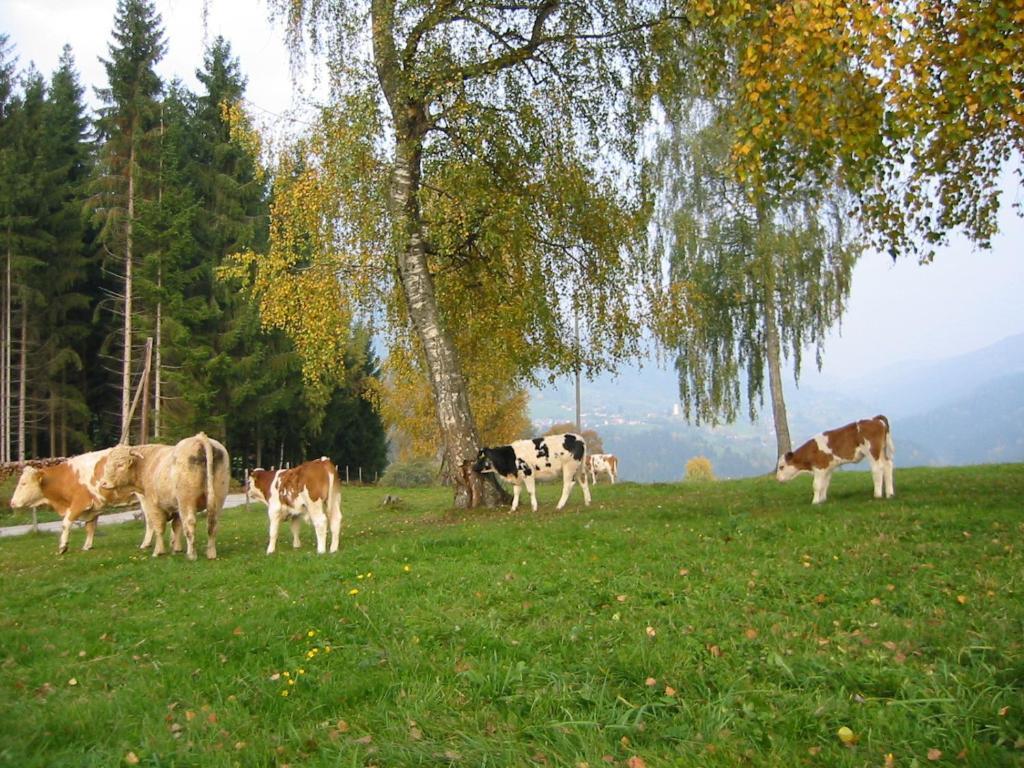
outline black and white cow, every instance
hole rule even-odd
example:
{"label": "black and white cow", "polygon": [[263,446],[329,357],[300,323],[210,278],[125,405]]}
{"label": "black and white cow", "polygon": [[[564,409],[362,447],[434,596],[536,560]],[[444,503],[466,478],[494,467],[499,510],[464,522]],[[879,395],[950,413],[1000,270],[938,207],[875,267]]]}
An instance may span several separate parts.
{"label": "black and white cow", "polygon": [[531,497],[532,511],[538,511],[534,481],[553,478],[561,474],[563,481],[563,491],[556,508],[560,510],[565,505],[578,473],[585,501],[588,506],[591,499],[586,474],[583,468],[586,446],[584,439],[576,433],[565,433],[538,438],[519,440],[507,445],[481,449],[473,469],[478,473],[494,472],[513,484],[513,499],[511,510],[515,511],[518,507],[521,483],[525,485]]}

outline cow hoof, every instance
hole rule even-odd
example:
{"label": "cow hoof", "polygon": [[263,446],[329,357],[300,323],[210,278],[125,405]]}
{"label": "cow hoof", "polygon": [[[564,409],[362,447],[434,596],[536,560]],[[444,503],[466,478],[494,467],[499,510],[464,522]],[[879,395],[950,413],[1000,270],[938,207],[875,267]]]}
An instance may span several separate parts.
{"label": "cow hoof", "polygon": [[194,551],[186,554],[187,559],[190,561],[195,561],[197,558],[196,554]]}
{"label": "cow hoof", "polygon": [[68,552],[68,548],[67,546],[63,546],[58,548],[58,553],[59,555],[63,555],[67,553]]}

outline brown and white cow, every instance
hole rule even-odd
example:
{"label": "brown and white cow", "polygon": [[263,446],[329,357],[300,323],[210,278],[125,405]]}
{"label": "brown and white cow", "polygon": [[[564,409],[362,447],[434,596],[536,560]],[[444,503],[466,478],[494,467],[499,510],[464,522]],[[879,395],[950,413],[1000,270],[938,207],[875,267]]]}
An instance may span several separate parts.
{"label": "brown and white cow", "polygon": [[339,547],[342,516],[341,483],[336,466],[327,456],[317,460],[309,461],[289,469],[276,470],[254,469],[250,474],[248,490],[254,497],[266,504],[269,520],[269,539],[267,554],[274,554],[280,525],[286,518],[290,521],[294,548],[300,548],[299,530],[302,517],[309,519],[315,530],[318,554],[327,552],[327,531],[329,526],[331,537],[330,553],[336,553]]}
{"label": "brown and white cow", "polygon": [[222,444],[201,432],[172,446],[156,444],[133,446],[122,445],[112,448],[102,475],[101,489],[114,492],[128,490],[136,493],[154,533],[153,557],[164,553],[163,533],[167,521],[179,514],[186,540],[186,556],[191,560],[196,559],[195,532],[197,511],[204,508],[207,512],[207,540],[206,555],[210,560],[216,557],[216,531],[218,518],[228,491],[229,475],[229,455]]}
{"label": "brown and white cow", "polygon": [[586,470],[589,472],[592,483],[596,484],[597,473],[603,472],[607,472],[611,483],[615,485],[617,478],[617,458],[614,454],[606,453],[598,453],[594,454],[588,454],[585,461]]}
{"label": "brown and white cow", "polygon": [[890,497],[894,495],[893,476],[894,447],[887,418],[881,414],[873,418],[856,421],[839,428],[828,430],[812,438],[795,450],[780,457],[777,466],[776,475],[777,481],[784,482],[803,472],[813,472],[813,504],[825,502],[831,476],[834,470],[842,464],[859,462],[866,457],[870,462],[874,485],[874,498]]}
{"label": "brown and white cow", "polygon": [[563,482],[562,494],[556,508],[560,510],[565,504],[578,475],[586,504],[590,504],[591,498],[586,473],[583,467],[586,446],[583,437],[574,433],[564,433],[531,439],[519,440],[507,445],[481,449],[473,468],[476,473],[495,473],[513,484],[513,498],[511,512],[518,508],[521,483],[525,485],[531,497],[532,511],[537,512],[535,481],[553,478],[561,475]]}
{"label": "brown and white cow", "polygon": [[101,490],[100,483],[111,448],[75,456],[54,465],[40,468],[25,466],[10,501],[11,508],[22,508],[49,505],[63,518],[58,550],[59,555],[67,552],[71,527],[78,520],[85,522],[86,538],[83,550],[91,550],[99,513],[108,504],[128,501],[133,494],[129,491],[110,493]]}

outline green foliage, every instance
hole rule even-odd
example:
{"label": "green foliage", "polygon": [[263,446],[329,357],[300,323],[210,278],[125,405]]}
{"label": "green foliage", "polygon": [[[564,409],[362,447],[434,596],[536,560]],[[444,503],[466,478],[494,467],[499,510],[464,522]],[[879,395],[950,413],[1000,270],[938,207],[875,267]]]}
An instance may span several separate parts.
{"label": "green foliage", "polygon": [[[1024,718],[1020,708],[1022,558],[1018,499],[1024,494],[1022,465],[897,470],[897,498],[872,501],[868,472],[838,472],[826,507],[811,506],[808,478],[781,486],[769,477],[713,484],[599,485],[588,509],[575,496],[563,514],[552,510],[560,488],[542,484],[539,513],[453,513],[445,488],[403,490],[400,514],[381,512],[382,488],[345,487],[342,550],[335,556],[315,556],[305,523],[302,549],[265,556],[266,518],[260,505],[224,513],[217,561],[192,563],[138,553],[141,524],[101,527],[93,552],[72,551],[58,562],[53,535],[5,539],[0,550],[0,645],[6,650],[0,677],[0,763],[28,768],[47,765],[112,766],[134,753],[142,764],[265,765],[530,765],[628,765],[773,765],[882,766],[891,752],[896,765],[958,764],[1018,766]],[[845,725],[858,739],[846,747],[835,736]]]}
{"label": "green foliage", "polygon": [[707,457],[701,456],[697,456],[688,460],[685,465],[684,479],[688,481],[711,481],[715,479],[712,463]]}
{"label": "green foliage", "polygon": [[389,465],[380,480],[380,485],[401,488],[430,487],[438,484],[440,471],[438,462],[432,459],[423,458],[394,462]]}

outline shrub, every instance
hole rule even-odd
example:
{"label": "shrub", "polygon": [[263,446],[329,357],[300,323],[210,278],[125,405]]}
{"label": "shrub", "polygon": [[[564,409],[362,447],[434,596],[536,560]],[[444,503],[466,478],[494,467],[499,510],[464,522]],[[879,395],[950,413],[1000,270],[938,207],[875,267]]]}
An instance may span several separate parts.
{"label": "shrub", "polygon": [[414,460],[395,462],[389,465],[380,479],[380,485],[403,488],[420,487],[429,487],[437,484],[439,476],[439,465],[436,461],[429,459],[412,459]]}
{"label": "shrub", "polygon": [[711,481],[715,479],[711,460],[703,456],[696,456],[687,461],[685,467],[685,480],[690,481]]}

